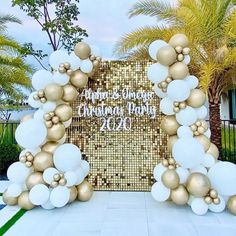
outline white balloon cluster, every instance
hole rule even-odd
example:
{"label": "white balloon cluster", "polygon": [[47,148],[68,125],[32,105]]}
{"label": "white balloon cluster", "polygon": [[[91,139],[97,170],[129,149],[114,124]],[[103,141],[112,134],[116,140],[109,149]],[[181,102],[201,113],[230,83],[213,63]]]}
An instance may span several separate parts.
{"label": "white balloon cluster", "polygon": [[[15,135],[16,141],[23,149],[20,154],[19,161],[14,163],[8,168],[7,175],[11,183],[7,190],[3,193],[3,198],[6,203],[10,205],[18,204],[22,208],[29,210],[36,206],[40,206],[46,209],[51,209],[55,207],[62,207],[68,203],[74,201],[79,193],[81,195],[77,199],[88,200],[91,196],[92,192],[92,188],[90,184],[84,180],[89,173],[90,169],[89,162],[82,160],[80,149],[75,145],[68,143],[64,143],[66,139],[66,133],[65,128],[69,126],[72,120],[72,110],[70,103],[76,100],[78,94],[77,89],[87,86],[88,78],[99,65],[101,59],[99,55],[93,54],[98,52],[97,48],[93,48],[85,43],[77,43],[74,51],[69,55],[63,51],[55,51],[50,55],[49,60],[52,71],[40,70],[35,73],[32,78],[32,83],[33,87],[36,91],[31,93],[28,99],[28,103],[34,108],[38,109],[30,118],[25,117],[17,128]],[[78,191],[85,191],[83,194]]]}
{"label": "white balloon cluster", "polygon": [[173,157],[165,159],[154,168],[154,177],[157,182],[152,187],[152,195],[156,200],[161,202],[170,199],[174,202],[179,205],[189,204],[193,212],[199,215],[203,215],[207,213],[208,209],[214,212],[221,212],[225,209],[226,205],[232,214],[236,214],[236,185],[234,184],[236,180],[236,165],[228,162],[217,161],[219,154],[216,146],[210,142],[210,131],[205,120],[207,113],[207,109],[204,105],[206,100],[206,96],[198,87],[199,81],[194,75],[189,75],[189,71],[187,65],[190,61],[188,42],[188,38],[182,34],[177,34],[172,37],[168,43],[158,39],[149,46],[149,53],[152,59],[159,61],[148,68],[148,78],[155,84],[153,88],[157,96],[161,98],[160,105],[161,112],[166,115],[161,124],[161,128],[169,135],[168,148],[171,152]]}

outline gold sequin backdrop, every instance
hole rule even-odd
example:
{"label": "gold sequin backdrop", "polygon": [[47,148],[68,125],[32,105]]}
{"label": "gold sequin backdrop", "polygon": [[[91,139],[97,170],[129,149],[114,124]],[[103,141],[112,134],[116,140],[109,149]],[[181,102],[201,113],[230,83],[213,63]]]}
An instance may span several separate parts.
{"label": "gold sequin backdrop", "polygon": [[[100,118],[78,118],[78,105],[85,102],[78,97],[77,101],[73,105],[73,120],[71,125],[68,129],[68,141],[79,146],[83,154],[83,158],[87,160],[91,166],[91,172],[88,178],[89,182],[93,185],[95,190],[110,190],[133,191],[149,191],[153,182],[153,169],[158,162],[164,157],[168,157],[167,146],[167,137],[160,128],[161,115],[159,109],[159,99],[155,95],[150,104],[156,106],[157,112],[155,119],[150,119],[147,115],[143,116],[131,116],[132,120],[132,127],[131,131],[111,131],[101,132],[100,129],[102,123]],[[110,62],[102,62],[100,67],[89,83],[88,87],[94,90],[101,89],[104,91],[111,91],[115,88],[121,90],[124,88],[128,88],[133,91],[152,91],[152,84],[147,78],[147,68],[151,63],[149,62],[114,61]],[[120,100],[106,102],[106,105],[125,105],[128,101]],[[100,104],[96,102],[95,106]]]}

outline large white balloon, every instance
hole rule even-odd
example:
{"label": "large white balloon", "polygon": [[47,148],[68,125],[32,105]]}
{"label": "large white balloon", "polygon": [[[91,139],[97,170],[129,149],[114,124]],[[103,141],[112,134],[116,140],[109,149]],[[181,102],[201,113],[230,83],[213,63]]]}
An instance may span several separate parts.
{"label": "large white balloon", "polygon": [[22,193],[23,189],[21,184],[15,183],[13,183],[9,185],[7,189],[7,195],[10,197],[17,197]]}
{"label": "large white balloon", "polygon": [[61,207],[65,206],[68,202],[70,197],[70,192],[68,188],[64,186],[59,186],[55,188],[51,191],[50,198],[51,204],[55,207]]}
{"label": "large white balloon", "polygon": [[82,160],[81,163],[81,167],[83,170],[85,178],[89,173],[90,171],[90,166],[88,162],[86,160]]}
{"label": "large white balloon", "polygon": [[164,97],[160,102],[160,111],[166,115],[171,115],[175,114],[173,109],[174,109],[173,101],[168,97]]}
{"label": "large white balloon", "polygon": [[19,145],[25,148],[35,148],[41,145],[45,141],[47,134],[47,129],[45,125],[45,124],[40,121],[34,119],[30,119],[22,123],[18,126],[16,130],[15,135],[16,140]]}
{"label": "large white balloon", "polygon": [[67,181],[66,186],[69,187],[70,187],[76,184],[77,178],[76,172],[74,171],[67,171],[65,174],[65,178]]}
{"label": "large white balloon", "polygon": [[43,103],[42,104],[40,100],[36,100],[34,99],[34,95],[37,95],[37,92],[32,92],[29,96],[27,101],[30,106],[34,108],[39,108]]}
{"label": "large white balloon", "polygon": [[218,213],[224,211],[225,207],[226,207],[226,203],[224,198],[222,196],[218,195],[218,196],[220,199],[220,203],[218,204],[211,203],[209,206],[209,210],[213,212]]}
{"label": "large white balloon", "polygon": [[182,167],[178,167],[177,169],[176,167],[176,171],[179,176],[180,182],[180,184],[182,184],[186,182],[188,177],[190,173],[189,173],[188,169]]}
{"label": "large white balloon", "polygon": [[162,182],[157,182],[152,186],[151,191],[151,193],[153,197],[156,201],[161,202],[165,201],[169,198],[170,194],[170,189],[169,189],[162,184]]}
{"label": "large white balloon", "polygon": [[180,126],[177,130],[177,134],[179,138],[186,138],[191,137],[189,138],[193,137],[193,133],[189,126]]}
{"label": "large white balloon", "polygon": [[53,74],[52,79],[53,77],[53,82],[57,84],[62,85],[62,86],[67,84],[69,81],[69,76],[65,73],[61,73],[57,71]]}
{"label": "large white balloon", "polygon": [[52,183],[54,174],[58,174],[59,172],[58,170],[52,167],[48,168],[43,172],[43,178],[44,180],[47,184],[51,184]]}
{"label": "large white balloon", "polygon": [[163,98],[167,96],[167,93],[162,91],[158,86],[158,84],[156,84],[153,86],[153,90],[155,93],[159,98]]}
{"label": "large white balloon", "polygon": [[160,82],[165,80],[167,77],[169,73],[168,71],[168,67],[164,66],[159,63],[156,63],[149,66],[147,73],[148,78],[151,82],[157,84],[155,83],[160,83]]}
{"label": "large white balloon", "polygon": [[38,121],[44,122],[45,120],[44,121],[44,116],[45,112],[41,109],[38,109],[34,114],[33,116],[35,120],[40,120]]}
{"label": "large white balloon", "polygon": [[38,184],[36,185],[30,190],[29,195],[29,200],[35,205],[41,205],[47,202],[49,198],[50,192],[47,186],[43,184]]}
{"label": "large white balloon", "polygon": [[229,196],[236,194],[236,165],[232,163],[224,161],[225,162],[219,161],[212,167],[210,169],[208,173],[208,176],[209,178],[213,189],[217,190],[219,194]]}
{"label": "large white balloon", "polygon": [[91,59],[85,59],[87,60],[82,60],[81,63],[80,68],[82,72],[87,73],[91,73],[93,69],[93,63],[89,60]]}
{"label": "large white balloon", "polygon": [[204,215],[206,214],[208,210],[208,206],[205,202],[203,198],[194,198],[191,203],[191,208],[194,213],[198,215]]}
{"label": "large white balloon", "polygon": [[190,93],[190,89],[186,82],[182,80],[174,80],[168,85],[167,89],[167,93],[169,97],[172,101],[179,102],[186,100],[189,97]]}
{"label": "large white balloon", "polygon": [[186,168],[193,168],[198,166],[203,162],[204,154],[205,154],[203,146],[195,139],[193,138],[188,138],[190,137],[186,138],[182,138],[177,140],[173,146],[172,153],[173,156],[177,162],[178,163],[183,167]]}
{"label": "large white balloon", "polygon": [[198,85],[199,83],[198,78],[192,75],[188,75],[190,76],[187,76],[184,80],[188,85],[190,89],[195,89]]}
{"label": "large white balloon", "polygon": [[185,126],[189,126],[193,124],[197,121],[197,114],[194,108],[193,108],[189,106],[186,107],[186,108],[179,111],[176,115],[176,119],[178,123]]}
{"label": "large white balloon", "polygon": [[149,55],[150,55],[152,59],[157,60],[157,53],[160,48],[168,45],[165,41],[161,40],[156,40],[150,44],[149,47],[148,52],[149,50]]}
{"label": "large white balloon", "polygon": [[55,109],[57,105],[56,103],[51,101],[48,101],[42,105],[42,108],[45,113],[47,113],[55,110]]}
{"label": "large white balloon", "polygon": [[208,111],[207,109],[204,105],[198,108],[195,108],[196,114],[197,112],[197,118],[200,119],[205,119],[207,117]]}
{"label": "large white balloon", "polygon": [[46,70],[40,70],[36,72],[35,72],[33,76],[32,77],[32,85],[35,90],[40,90],[44,89],[47,85],[53,83],[52,75],[51,72],[50,72]]}
{"label": "large white balloon", "polygon": [[74,170],[78,168],[81,163],[81,152],[79,148],[76,145],[67,143],[60,146],[55,150],[53,158],[54,160],[55,167],[61,171],[65,171],[63,172]]}
{"label": "large white balloon", "polygon": [[161,177],[163,173],[168,169],[161,164],[163,163],[158,163],[160,164],[156,165],[153,172],[155,180],[160,181],[161,181]]}
{"label": "large white balloon", "polygon": [[71,52],[70,56],[69,54],[69,58],[68,62],[69,62],[71,67],[70,67],[73,71],[79,69],[79,68],[81,64],[81,60],[80,58],[76,56],[74,52]]}
{"label": "large white balloon", "polygon": [[32,170],[31,168],[27,168],[23,163],[19,162],[14,162],[14,163],[10,165],[7,171],[7,176],[10,181],[14,183],[17,183],[22,184],[26,179],[28,177]]}
{"label": "large white balloon", "polygon": [[61,50],[56,50],[58,51],[54,51],[49,57],[49,63],[53,69],[58,70],[59,67],[61,63],[64,63],[69,61],[69,56],[66,52]]}

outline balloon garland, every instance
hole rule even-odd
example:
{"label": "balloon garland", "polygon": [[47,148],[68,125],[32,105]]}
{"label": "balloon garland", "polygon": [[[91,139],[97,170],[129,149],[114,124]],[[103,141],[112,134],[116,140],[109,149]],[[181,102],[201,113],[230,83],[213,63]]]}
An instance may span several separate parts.
{"label": "balloon garland", "polygon": [[99,65],[101,60],[98,49],[85,43],[81,42],[76,44],[74,51],[69,56],[66,52],[59,50],[52,53],[49,58],[49,63],[52,69],[52,73],[46,70],[40,70],[35,73],[32,78],[32,86],[36,91],[31,93],[27,103],[38,110],[32,115],[28,115],[23,118],[15,133],[16,142],[23,148],[18,161],[9,166],[7,173],[8,178],[11,183],[7,189],[3,194],[3,201],[9,205],[19,205],[22,209],[30,210],[36,206],[40,206],[46,209],[52,209],[56,207],[63,207],[68,203],[73,202],[76,198],[81,201],[86,201],[90,199],[93,192],[93,188],[88,182],[84,180],[90,170],[89,163],[81,158],[81,153],[79,148],[73,144],[65,143],[66,137],[66,128],[71,124],[72,118],[72,110],[70,103],[76,100],[78,94],[77,89],[87,86],[89,76],[91,76]]}
{"label": "balloon garland", "polygon": [[219,156],[219,152],[216,146],[209,140],[211,133],[207,123],[204,119],[207,117],[207,110],[205,106],[206,96],[198,87],[199,81],[195,76],[189,74],[189,70],[187,66],[190,62],[188,43],[188,38],[182,34],[176,34],[170,39],[169,43],[158,39],[149,45],[149,53],[153,60],[159,61],[148,68],[148,77],[154,84],[154,90],[157,96],[161,98],[160,105],[161,112],[166,115],[161,123],[161,127],[169,137],[168,144],[168,150],[172,153],[172,157],[165,159],[154,168],[154,177],[157,182],[152,186],[151,192],[154,199],[161,202],[171,199],[176,205],[190,205],[193,212],[198,215],[203,215],[207,213],[208,209],[213,212],[222,212],[227,207],[232,214],[236,215],[236,165],[232,163],[217,160]]}

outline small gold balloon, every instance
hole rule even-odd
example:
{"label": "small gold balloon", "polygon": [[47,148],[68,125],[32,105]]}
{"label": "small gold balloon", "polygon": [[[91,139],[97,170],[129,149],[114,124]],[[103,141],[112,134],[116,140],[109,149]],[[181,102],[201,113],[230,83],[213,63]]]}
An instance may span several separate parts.
{"label": "small gold balloon", "polygon": [[194,123],[192,126],[191,124],[191,130],[193,131],[197,131],[197,127],[198,128]]}
{"label": "small gold balloon", "polygon": [[168,151],[171,152],[174,144],[175,144],[178,139],[177,135],[172,135],[174,136],[170,136],[168,137],[167,146]]}
{"label": "small gold balloon", "polygon": [[227,207],[230,213],[233,213],[231,214],[236,215],[236,195],[231,196],[228,200],[227,205]]}
{"label": "small gold balloon", "polygon": [[202,104],[203,106],[206,100],[206,96],[204,92],[202,90],[198,89],[192,89],[190,95],[187,100],[188,105],[194,108],[198,108],[202,106]]}
{"label": "small gold balloon", "polygon": [[188,43],[189,44],[187,36],[183,34],[175,34],[174,37],[173,35],[169,41],[169,43],[173,48],[177,48],[175,47],[179,46],[183,48],[184,48],[188,47]]}
{"label": "small gold balloon", "polygon": [[12,206],[17,204],[18,202],[18,197],[9,197],[7,193],[7,190],[3,192],[2,199],[5,204]]}
{"label": "small gold balloon", "polygon": [[184,59],[184,55],[182,54],[180,54],[177,56],[177,60],[180,62],[182,62]]}
{"label": "small gold balloon", "polygon": [[174,158],[169,158],[168,162],[169,162],[170,165],[174,165],[176,163]]}
{"label": "small gold balloon", "polygon": [[204,127],[201,126],[197,128],[197,130],[200,134],[204,134],[206,130],[205,131]]}
{"label": "small gold balloon", "polygon": [[212,202],[212,198],[210,196],[206,196],[204,199],[204,200],[207,204],[211,204]]}
{"label": "small gold balloon", "polygon": [[186,103],[185,102],[181,102],[179,105],[179,108],[182,109],[186,108]]}
{"label": "small gold balloon", "polygon": [[189,70],[186,64],[182,62],[177,62],[175,63],[170,67],[169,72],[172,78],[175,79],[183,79],[189,74]]}
{"label": "small gold balloon", "polygon": [[33,163],[34,169],[37,171],[41,171],[41,172],[50,167],[53,167],[53,157],[51,153],[43,151],[39,152],[35,157]]}
{"label": "small gold balloon", "polygon": [[67,182],[65,178],[61,178],[59,181],[59,184],[63,186],[66,185]]}
{"label": "small gold balloon", "polygon": [[204,135],[199,135],[194,138],[196,139],[203,145],[205,152],[210,148],[211,143],[209,139],[210,138],[208,138]]}
{"label": "small gold balloon", "polygon": [[64,104],[60,104],[62,105],[57,106],[55,110],[55,114],[59,117],[60,121],[64,122],[69,120],[72,116],[72,108],[68,105]]}
{"label": "small gold balloon", "polygon": [[74,186],[69,188],[70,192],[70,194],[69,203],[73,202],[73,200],[74,202],[77,197],[78,191],[77,193],[77,188]]}
{"label": "small gold balloon", "polygon": [[72,102],[76,100],[77,99],[78,93],[75,87],[71,85],[67,85],[63,86],[63,95],[62,100],[64,100],[66,102]]}
{"label": "small gold balloon", "polygon": [[32,162],[26,161],[25,166],[29,168],[32,166]]}
{"label": "small gold balloon", "polygon": [[47,136],[48,140],[53,141],[57,141],[61,139],[65,134],[65,127],[60,121],[59,123],[54,125],[50,128],[47,129],[48,133],[47,131]]}
{"label": "small gold balloon", "polygon": [[29,197],[29,192],[27,191],[23,191],[25,192],[22,192],[20,196],[18,198],[18,203],[19,207],[26,210],[30,210],[34,208],[35,206],[30,202]]}
{"label": "small gold balloon", "polygon": [[175,46],[175,51],[178,53],[182,53],[183,49],[181,46],[177,46],[176,48]]}
{"label": "small gold balloon", "polygon": [[210,154],[215,157],[216,161],[218,159],[219,155],[219,151],[217,147],[214,143],[211,143],[209,148],[206,153],[209,154]]}
{"label": "small gold balloon", "polygon": [[184,185],[179,185],[177,188],[171,191],[171,195],[170,195],[173,202],[177,204],[178,205],[183,205],[187,204],[189,197],[188,191],[186,189]]}
{"label": "small gold balloon", "polygon": [[93,65],[95,68],[99,66],[100,62],[98,60],[94,60],[93,63]]}
{"label": "small gold balloon", "polygon": [[30,156],[29,154],[26,158],[27,161],[33,161],[34,157],[31,153]]}
{"label": "small gold balloon", "polygon": [[22,123],[33,118],[33,114],[31,113],[32,114],[28,114],[22,117],[20,121],[20,123]]}
{"label": "small gold balloon", "polygon": [[71,84],[77,88],[82,88],[86,86],[87,86],[88,82],[88,76],[84,73],[79,70],[74,71],[71,75],[70,78],[70,80]]}
{"label": "small gold balloon", "polygon": [[216,197],[218,198],[214,198],[213,200],[213,203],[216,205],[220,204],[220,198]]}
{"label": "small gold balloon", "polygon": [[26,180],[26,185],[29,191],[32,187],[33,187],[38,184],[45,184],[45,181],[43,179],[43,174],[40,172],[34,172],[28,176]]}
{"label": "small gold balloon", "polygon": [[88,58],[89,58],[89,57],[91,53],[91,49],[89,45],[83,42],[79,42],[75,45],[74,52],[80,59],[84,60]]}
{"label": "small gold balloon", "polygon": [[167,188],[174,189],[178,187],[179,183],[180,180],[178,175],[176,171],[171,169],[170,169],[168,170],[167,170],[163,173],[161,178],[163,183]]}
{"label": "small gold balloon", "polygon": [[46,86],[44,92],[45,90],[45,96],[47,100],[52,101],[57,101],[61,99],[63,95],[63,88],[60,86],[56,84],[50,84]]}
{"label": "small gold balloon", "polygon": [[90,197],[91,199],[93,193],[93,189],[92,185],[88,182],[84,180],[81,184],[77,186],[78,196],[78,200],[81,201],[86,201],[90,200]]}
{"label": "small gold balloon", "polygon": [[203,197],[207,195],[211,187],[210,182],[207,176],[201,173],[194,173],[190,174],[187,180],[186,185],[188,192],[192,194],[193,196],[198,197]]}
{"label": "small gold balloon", "polygon": [[188,55],[190,52],[190,48],[187,48],[187,47],[183,49],[183,53],[184,55]]}
{"label": "small gold balloon", "polygon": [[165,133],[169,135],[173,135],[177,134],[177,130],[180,126],[178,122],[177,123],[176,119],[174,115],[170,115],[172,116],[167,116],[162,119],[160,127],[161,127],[161,128]]}
{"label": "small gold balloon", "polygon": [[169,165],[168,168],[170,170],[175,170],[175,166],[173,165]]}
{"label": "small gold balloon", "polygon": [[53,181],[51,184],[52,189],[53,188],[57,187],[59,183],[57,181]]}
{"label": "small gold balloon", "polygon": [[56,149],[60,144],[56,142],[53,141],[49,141],[45,143],[41,148],[42,151],[48,152],[53,154]]}
{"label": "small gold balloon", "polygon": [[60,121],[58,116],[54,116],[52,119],[52,123],[55,124],[59,123],[59,121]]}
{"label": "small gold balloon", "polygon": [[26,161],[26,156],[22,156],[19,158],[20,162],[25,163]]}
{"label": "small gold balloon", "polygon": [[212,189],[213,190],[210,190],[209,194],[211,198],[217,198],[218,196],[218,194],[216,190]]}
{"label": "small gold balloon", "polygon": [[59,174],[54,174],[53,178],[55,181],[59,181],[61,177],[60,176]]}
{"label": "small gold balloon", "polygon": [[163,46],[165,47],[161,47],[158,51],[157,54],[157,58],[158,62],[166,66],[169,66],[173,64],[176,60],[176,55],[177,55],[173,47],[169,46]]}
{"label": "small gold balloon", "polygon": [[44,98],[42,98],[39,100],[43,103],[46,103],[47,99],[43,97]]}
{"label": "small gold balloon", "polygon": [[168,167],[169,163],[168,164],[168,160],[164,159],[162,161],[162,165],[166,167]]}

